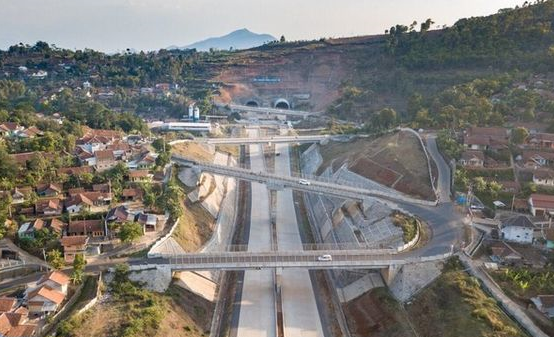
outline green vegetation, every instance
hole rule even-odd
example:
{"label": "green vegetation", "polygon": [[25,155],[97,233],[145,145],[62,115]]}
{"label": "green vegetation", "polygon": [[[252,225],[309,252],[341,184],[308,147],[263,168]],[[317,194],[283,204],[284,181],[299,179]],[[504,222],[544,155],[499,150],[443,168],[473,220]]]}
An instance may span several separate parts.
{"label": "green vegetation", "polygon": [[400,213],[396,213],[392,215],[394,225],[402,228],[403,234],[403,240],[405,244],[411,241],[416,237],[418,230],[419,226],[419,222],[416,218]]}
{"label": "green vegetation", "polygon": [[143,235],[143,228],[141,224],[137,222],[125,222],[119,227],[118,237],[122,242],[129,243],[135,242],[137,240]]}
{"label": "green vegetation", "polygon": [[463,151],[463,146],[460,142],[455,139],[453,135],[446,130],[442,130],[444,131],[439,132],[437,136],[437,145],[441,152],[445,154],[449,158],[459,160]]}
{"label": "green vegetation", "polygon": [[50,251],[46,254],[46,259],[49,264],[55,269],[58,270],[64,267],[65,263],[63,255],[59,250],[55,249]]}
{"label": "green vegetation", "polygon": [[515,292],[519,296],[530,297],[539,294],[549,294],[554,292],[554,270],[551,268],[537,270],[526,268],[511,268],[511,267],[495,273],[493,275],[498,281],[508,286],[509,290]]}
{"label": "green vegetation", "polygon": [[438,336],[444,337],[453,336],[459,337],[488,336],[526,336],[523,332],[510,320],[498,306],[495,300],[487,296],[481,288],[478,280],[465,273],[461,264],[456,258],[452,258],[447,264],[441,276],[418,295],[407,309],[415,328],[419,335],[431,337]]}

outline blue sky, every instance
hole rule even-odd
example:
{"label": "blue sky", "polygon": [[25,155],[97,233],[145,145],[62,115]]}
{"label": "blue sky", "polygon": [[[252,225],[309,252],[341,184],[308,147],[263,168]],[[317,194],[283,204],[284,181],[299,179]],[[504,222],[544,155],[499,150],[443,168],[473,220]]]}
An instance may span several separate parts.
{"label": "blue sky", "polygon": [[498,9],[521,5],[524,1],[502,0],[393,0],[195,0],[0,0],[0,50],[20,42],[32,44],[39,39],[66,48],[90,48],[110,52],[132,48],[139,50],[152,50],[174,45],[182,46],[208,37],[223,35],[237,29],[246,28],[259,33],[268,33],[278,37],[284,34],[288,40],[324,38],[383,33],[386,28],[398,23],[408,24],[415,20],[419,22],[431,17],[439,25],[450,25],[460,18],[496,13]]}

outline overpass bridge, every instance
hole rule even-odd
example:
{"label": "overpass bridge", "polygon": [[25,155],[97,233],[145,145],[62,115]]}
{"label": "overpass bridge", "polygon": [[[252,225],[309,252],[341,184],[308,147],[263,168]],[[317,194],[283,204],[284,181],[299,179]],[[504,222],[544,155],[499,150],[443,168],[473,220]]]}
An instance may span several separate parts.
{"label": "overpass bridge", "polygon": [[[358,250],[300,251],[243,252],[228,252],[170,255],[162,255],[142,260],[138,266],[144,265],[144,269],[148,266],[168,266],[172,271],[185,270],[237,270],[271,268],[333,269],[385,269],[390,267],[432,261],[440,261],[452,256],[452,251],[444,254],[422,257],[404,257],[400,254],[396,255],[379,251],[358,249]],[[329,261],[320,261],[321,255],[329,255],[333,258]]]}
{"label": "overpass bridge", "polygon": [[216,104],[219,108],[224,108],[228,106],[232,111],[243,112],[248,112],[257,114],[262,115],[282,115],[287,116],[300,117],[305,118],[312,115],[317,115],[320,113],[309,112],[305,111],[284,109],[273,108],[257,107],[244,105],[232,104],[227,105],[221,104]]}
{"label": "overpass bridge", "polygon": [[276,174],[264,172],[255,172],[251,170],[242,168],[219,165],[207,162],[201,162],[178,155],[172,155],[171,160],[176,164],[188,167],[195,167],[203,171],[226,176],[230,176],[238,179],[257,182],[268,185],[270,189],[280,190],[286,188],[307,192],[329,195],[341,198],[350,199],[362,202],[366,197],[374,197],[392,201],[430,206],[435,206],[437,202],[422,200],[406,196],[399,193],[389,193],[384,191],[374,190],[370,190],[351,185],[347,182],[337,183],[323,180],[321,177],[310,176],[309,178],[304,176],[297,177],[289,176],[283,176]]}
{"label": "overpass bridge", "polygon": [[189,140],[181,140],[173,141],[171,145],[178,143],[188,142],[192,142],[210,144],[229,144],[233,145],[254,144],[266,144],[289,143],[319,143],[330,140],[340,140],[348,137],[343,136],[321,135],[305,135],[303,136],[275,136],[251,138],[242,137],[216,138],[196,138]]}

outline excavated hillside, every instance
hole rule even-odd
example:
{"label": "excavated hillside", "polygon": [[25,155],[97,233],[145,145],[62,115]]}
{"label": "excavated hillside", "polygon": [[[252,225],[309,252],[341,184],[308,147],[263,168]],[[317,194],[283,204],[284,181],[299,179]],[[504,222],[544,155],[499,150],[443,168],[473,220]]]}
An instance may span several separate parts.
{"label": "excavated hillside", "polygon": [[416,134],[404,130],[375,139],[358,138],[350,142],[334,142],[321,146],[319,150],[323,160],[316,174],[321,174],[330,167],[334,173],[345,165],[348,170],[361,176],[370,179],[388,187],[393,188],[401,192],[428,200],[434,200],[435,196],[431,184],[427,160]]}

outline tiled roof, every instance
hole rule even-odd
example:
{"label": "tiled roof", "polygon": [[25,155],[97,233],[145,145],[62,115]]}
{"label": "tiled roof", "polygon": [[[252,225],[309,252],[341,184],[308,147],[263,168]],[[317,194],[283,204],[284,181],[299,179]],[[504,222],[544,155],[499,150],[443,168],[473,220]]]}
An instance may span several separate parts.
{"label": "tiled roof", "polygon": [[17,302],[18,301],[14,298],[8,297],[0,297],[0,313],[4,312],[8,312],[11,311]]}
{"label": "tiled roof", "polygon": [[78,246],[87,244],[88,240],[88,236],[65,236],[61,238],[60,242],[63,247],[66,247],[80,245]]}
{"label": "tiled roof", "polygon": [[65,298],[64,294],[49,287],[45,285],[43,285],[29,293],[28,297],[30,302],[34,300],[32,299],[37,296],[41,296],[58,305],[62,303]]}
{"label": "tiled roof", "polygon": [[38,282],[38,284],[41,284],[49,280],[50,280],[60,285],[65,285],[69,284],[70,280],[68,276],[61,272],[57,271],[52,271],[47,274],[41,277],[41,278]]}

